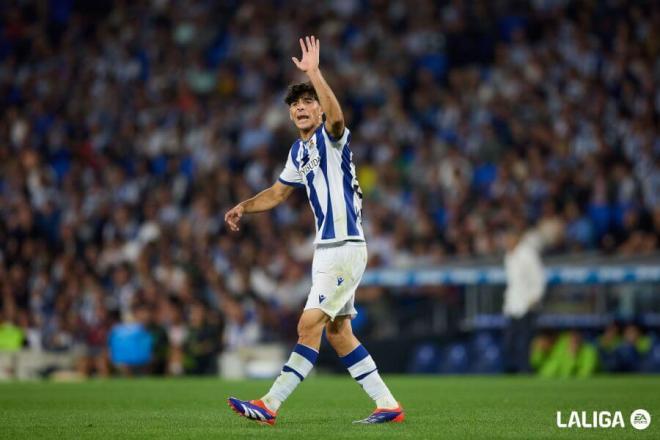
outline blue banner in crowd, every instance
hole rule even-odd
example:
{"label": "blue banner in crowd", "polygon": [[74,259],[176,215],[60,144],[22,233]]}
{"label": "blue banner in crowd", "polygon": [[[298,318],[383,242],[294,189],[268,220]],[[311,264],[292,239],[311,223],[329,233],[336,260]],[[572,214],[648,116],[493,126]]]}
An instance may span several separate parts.
{"label": "blue banner in crowd", "polygon": [[[392,269],[380,269],[370,270],[365,273],[361,284],[391,287],[404,287],[446,285],[502,285],[506,283],[505,273],[502,267],[493,266],[474,268],[428,269],[414,270]],[[604,265],[602,266],[553,266],[546,268],[546,276],[549,284],[602,284],[632,282],[660,282],[660,265],[641,265],[631,266]]]}

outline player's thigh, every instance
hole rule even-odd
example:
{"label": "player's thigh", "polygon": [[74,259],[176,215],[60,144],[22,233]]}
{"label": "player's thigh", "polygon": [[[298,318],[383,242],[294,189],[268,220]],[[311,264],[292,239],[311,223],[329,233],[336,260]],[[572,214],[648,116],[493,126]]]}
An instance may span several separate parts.
{"label": "player's thigh", "polygon": [[305,309],[303,312],[298,322],[298,331],[299,335],[304,334],[308,334],[321,333],[325,325],[330,319],[328,315],[320,309]]}

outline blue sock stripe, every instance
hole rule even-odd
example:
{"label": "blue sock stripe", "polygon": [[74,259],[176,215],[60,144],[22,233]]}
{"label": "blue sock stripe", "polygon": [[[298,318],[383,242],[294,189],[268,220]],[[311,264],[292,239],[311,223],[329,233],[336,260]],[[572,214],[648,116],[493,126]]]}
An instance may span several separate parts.
{"label": "blue sock stripe", "polygon": [[377,368],[363,374],[356,377],[355,376],[355,380],[359,382],[359,381],[363,379],[369,375],[377,371]]}
{"label": "blue sock stripe", "polygon": [[293,351],[297,353],[307,359],[311,364],[315,364],[318,356],[318,352],[311,348],[301,344],[297,344]]}
{"label": "blue sock stripe", "polygon": [[294,374],[299,378],[301,382],[304,380],[304,377],[297,371],[290,367],[286,365],[284,365],[282,369],[282,372],[290,372]]}
{"label": "blue sock stripe", "polygon": [[342,361],[346,368],[348,368],[370,355],[367,350],[362,346],[364,345],[360,345],[347,355],[341,358]]}

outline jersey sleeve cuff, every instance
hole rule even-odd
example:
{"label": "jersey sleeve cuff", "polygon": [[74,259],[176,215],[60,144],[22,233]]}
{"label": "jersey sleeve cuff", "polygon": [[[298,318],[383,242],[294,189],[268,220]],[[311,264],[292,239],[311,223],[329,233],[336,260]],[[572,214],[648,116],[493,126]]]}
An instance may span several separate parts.
{"label": "jersey sleeve cuff", "polygon": [[278,181],[286,185],[296,188],[300,188],[304,187],[304,184],[294,182],[290,182],[285,180],[280,177],[279,179],[278,177]]}
{"label": "jersey sleeve cuff", "polygon": [[337,145],[338,146],[343,146],[346,142],[348,137],[349,131],[347,127],[344,127],[343,131],[340,137],[338,138],[333,137],[332,135],[327,129],[324,122],[323,126],[323,130],[326,134],[328,138],[332,143]]}

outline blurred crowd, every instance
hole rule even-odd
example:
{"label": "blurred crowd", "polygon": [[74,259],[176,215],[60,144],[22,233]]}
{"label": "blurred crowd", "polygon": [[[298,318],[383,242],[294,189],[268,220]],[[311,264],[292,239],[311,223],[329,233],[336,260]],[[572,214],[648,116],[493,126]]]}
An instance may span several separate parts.
{"label": "blurred crowd", "polygon": [[[502,255],[506,231],[521,231],[546,218],[560,219],[566,225],[564,241],[554,252],[590,251],[626,255],[650,254],[659,250],[660,212],[660,6],[656,2],[539,0],[529,2],[340,0],[331,2],[229,1],[13,1],[0,4],[0,302],[3,321],[23,329],[28,345],[54,351],[80,347],[92,354],[107,347],[107,336],[114,324],[146,320],[161,329],[167,372],[181,373],[192,338],[213,334],[212,352],[295,335],[295,319],[310,287],[313,220],[303,193],[271,213],[248,217],[239,234],[229,234],[222,221],[225,210],[274,182],[282,167],[295,135],[283,101],[286,84],[302,79],[289,59],[299,53],[297,37],[312,33],[322,40],[321,67],[344,108],[365,201],[364,220],[372,268],[437,264],[457,258]],[[362,290],[365,299],[378,299],[384,292],[374,288]]]}
{"label": "blurred crowd", "polygon": [[[633,320],[613,320],[602,330],[582,328],[543,328],[537,333],[529,347],[526,365],[520,372],[532,373],[545,378],[589,377],[599,373],[632,373],[636,372],[655,373],[660,372],[660,338],[657,332],[650,331]],[[442,345],[426,342],[419,344],[413,350],[406,371],[416,374],[463,374],[467,373],[490,374],[510,372],[511,360],[507,356],[502,336],[499,332],[490,330],[476,330],[469,337]]]}
{"label": "blurred crowd", "polygon": [[530,348],[530,363],[533,370],[543,377],[587,377],[599,372],[623,373],[640,372],[660,372],[660,340],[657,335],[646,332],[635,322],[615,322],[607,325],[603,332],[595,337],[589,337],[589,333],[576,330],[560,332],[543,332],[536,337]]}

